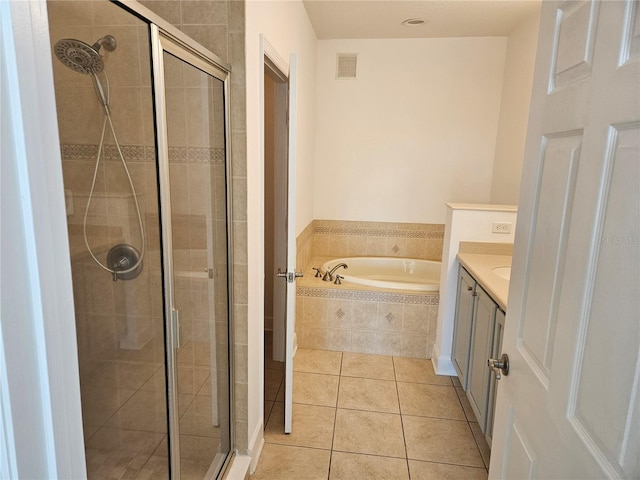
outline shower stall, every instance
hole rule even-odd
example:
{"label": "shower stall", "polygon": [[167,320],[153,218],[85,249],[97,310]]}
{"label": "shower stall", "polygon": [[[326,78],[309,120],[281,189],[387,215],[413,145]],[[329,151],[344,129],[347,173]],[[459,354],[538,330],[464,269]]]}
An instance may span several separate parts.
{"label": "shower stall", "polygon": [[231,279],[230,176],[228,93],[229,68],[214,55],[146,8],[137,4],[122,5],[106,0],[79,2],[49,0],[48,8],[72,270],[86,459],[88,479],[117,478],[216,478],[224,471],[233,446],[230,332]]}

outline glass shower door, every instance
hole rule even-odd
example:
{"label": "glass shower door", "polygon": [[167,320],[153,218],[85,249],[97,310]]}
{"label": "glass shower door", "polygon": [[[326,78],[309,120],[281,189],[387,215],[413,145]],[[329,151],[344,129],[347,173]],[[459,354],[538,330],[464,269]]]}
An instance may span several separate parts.
{"label": "glass shower door", "polygon": [[225,144],[225,74],[170,40],[159,35],[161,50],[156,51],[157,68],[162,67],[163,86],[160,82],[156,88],[163,87],[161,96],[156,90],[156,101],[164,101],[167,115],[159,120],[159,135],[166,128],[165,145],[159,144],[161,176],[167,176],[169,189],[161,192],[163,215],[167,296],[169,384],[172,477],[177,478],[178,471],[183,478],[214,478],[221,470],[230,451],[229,319],[227,195],[227,158]]}

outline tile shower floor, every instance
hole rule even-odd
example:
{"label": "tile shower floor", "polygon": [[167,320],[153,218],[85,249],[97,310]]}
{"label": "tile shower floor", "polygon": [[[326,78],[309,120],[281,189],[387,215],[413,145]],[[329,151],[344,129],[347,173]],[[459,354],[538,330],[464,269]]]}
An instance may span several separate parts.
{"label": "tile shower floor", "polygon": [[283,434],[284,417],[283,364],[270,360],[271,351],[267,347],[265,365],[265,445],[252,480],[371,479],[391,480],[462,479],[486,479],[489,459],[489,450],[457,378],[436,376],[429,360],[304,349],[298,349],[294,362],[293,409],[293,433]]}
{"label": "tile shower floor", "polygon": [[[157,355],[148,355],[151,351],[162,354],[165,345],[161,342],[155,346],[152,342],[140,351],[120,351],[122,358],[94,363],[82,377],[81,385],[84,429],[86,437],[86,461],[89,480],[135,479],[140,480],[157,480],[168,479],[168,451],[166,429],[167,422],[165,377],[163,364],[153,360]],[[180,377],[183,381],[178,398],[179,407],[182,480],[201,480],[205,476],[220,442],[220,432],[211,419],[211,387],[208,367],[180,367]],[[180,352],[188,351],[188,342]]]}

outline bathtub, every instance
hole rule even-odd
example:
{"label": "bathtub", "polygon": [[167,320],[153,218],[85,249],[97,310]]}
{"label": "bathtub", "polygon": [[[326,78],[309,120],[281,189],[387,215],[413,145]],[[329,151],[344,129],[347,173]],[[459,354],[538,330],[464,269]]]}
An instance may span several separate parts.
{"label": "bathtub", "polygon": [[348,269],[340,268],[334,273],[343,276],[343,282],[386,289],[393,289],[428,292],[439,292],[441,262],[415,259],[384,257],[353,257],[334,259],[323,264],[322,271],[330,270],[339,263],[347,263]]}

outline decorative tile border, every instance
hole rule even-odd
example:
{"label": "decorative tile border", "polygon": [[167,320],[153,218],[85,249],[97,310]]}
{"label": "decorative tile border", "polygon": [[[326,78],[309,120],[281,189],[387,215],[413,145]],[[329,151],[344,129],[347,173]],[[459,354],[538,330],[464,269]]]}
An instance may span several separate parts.
{"label": "decorative tile border", "polygon": [[[414,238],[439,239],[444,239],[444,231],[439,224],[430,225],[425,223],[425,228],[421,229],[401,228],[362,227],[315,225],[313,229],[313,233],[319,235],[338,235],[351,236],[374,237]],[[335,221],[338,223],[343,224],[348,222]],[[408,226],[414,226],[414,224],[408,224]]]}
{"label": "decorative tile border", "polygon": [[325,298],[348,299],[362,301],[394,303],[422,304],[425,305],[439,305],[439,293],[431,293],[427,292],[419,294],[400,294],[385,292],[327,288],[305,287],[297,287],[296,292],[298,296],[309,297]]}
{"label": "decorative tile border", "polygon": [[[176,163],[205,163],[224,164],[225,160],[225,148],[199,147],[169,147],[169,161]],[[88,159],[95,160],[98,153],[98,145],[74,144],[61,144],[61,151],[63,160],[84,160]],[[126,161],[139,162],[154,162],[156,158],[156,154],[155,147],[139,145],[122,145],[121,149]],[[108,144],[103,147],[103,159],[109,161],[119,161],[120,157],[116,146],[112,144]]]}

